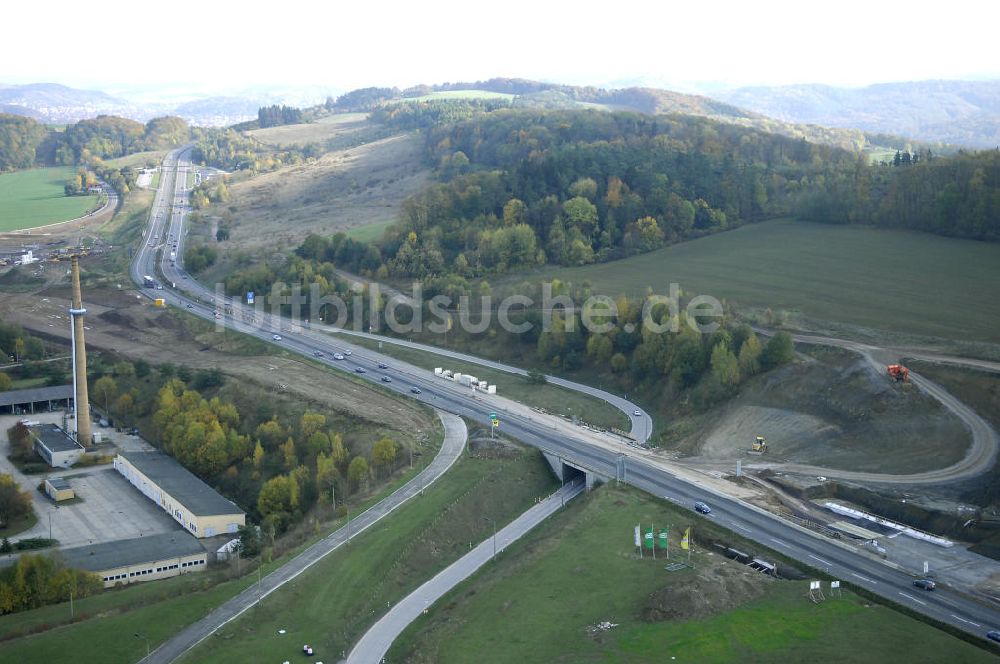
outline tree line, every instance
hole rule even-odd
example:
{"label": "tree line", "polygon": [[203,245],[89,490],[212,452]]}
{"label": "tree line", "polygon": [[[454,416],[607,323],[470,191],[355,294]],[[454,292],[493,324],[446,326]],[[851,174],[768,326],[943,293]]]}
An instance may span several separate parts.
{"label": "tree line", "polygon": [[79,599],[100,593],[104,587],[103,582],[97,574],[67,567],[64,563],[54,558],[42,555],[23,554],[11,565],[0,569],[0,614],[6,614],[66,601],[72,598]]}
{"label": "tree line", "polygon": [[369,482],[394,471],[398,463],[398,442],[383,436],[370,446],[355,432],[342,430],[342,424],[328,419],[324,414],[306,409],[298,415],[274,408],[242,408],[223,395],[226,379],[218,369],[193,371],[184,367],[161,365],[154,370],[148,363],[121,362],[109,367],[97,367],[100,374],[91,380],[92,405],[103,410],[116,426],[140,425],[145,437],[247,511],[252,518],[277,534],[301,519],[317,503],[329,505],[332,493],[340,501],[367,487]]}

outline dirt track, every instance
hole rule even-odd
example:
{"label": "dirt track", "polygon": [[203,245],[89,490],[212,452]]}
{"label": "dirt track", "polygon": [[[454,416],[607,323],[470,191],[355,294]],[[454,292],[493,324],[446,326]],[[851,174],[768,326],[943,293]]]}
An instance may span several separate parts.
{"label": "dirt track", "polygon": [[[847,480],[891,484],[942,484],[970,478],[987,472],[993,467],[1000,444],[1000,438],[989,423],[939,385],[911,371],[910,380],[922,391],[940,403],[963,422],[971,436],[971,443],[962,459],[944,468],[925,472],[906,474],[892,474],[844,471],[824,467],[798,464],[748,464],[747,468],[772,468],[812,475],[820,475]],[[858,353],[878,372],[883,372],[886,364],[898,361],[900,352],[846,340],[807,335],[793,335],[795,342],[839,347]],[[947,358],[951,364],[963,364],[982,368],[983,361],[960,358]]]}

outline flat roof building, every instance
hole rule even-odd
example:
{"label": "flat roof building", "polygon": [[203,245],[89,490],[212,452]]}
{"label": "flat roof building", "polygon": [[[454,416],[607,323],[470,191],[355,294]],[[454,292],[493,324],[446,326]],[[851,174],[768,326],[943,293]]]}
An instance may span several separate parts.
{"label": "flat roof building", "polygon": [[68,567],[86,570],[100,575],[106,588],[121,584],[160,579],[206,569],[208,562],[208,554],[197,540],[184,532],[176,532],[141,537],[128,540],[121,540],[65,549],[60,552]]}
{"label": "flat roof building", "polygon": [[20,414],[51,411],[60,408],[68,408],[73,402],[73,385],[68,385],[40,387],[0,392],[0,414]]}
{"label": "flat roof building", "polygon": [[45,491],[50,498],[57,502],[74,498],[76,494],[69,483],[65,478],[57,477],[50,477],[45,480],[44,487]]}
{"label": "flat roof building", "polygon": [[67,468],[74,464],[79,458],[85,454],[85,448],[81,445],[71,436],[55,424],[40,424],[29,427],[33,440],[33,446],[37,454],[41,457],[52,467],[62,467]]}
{"label": "flat roof building", "polygon": [[225,533],[237,533],[239,526],[245,525],[245,513],[232,502],[221,495],[171,457],[160,452],[129,452],[117,454],[114,461],[114,468],[145,495],[170,514],[185,528],[197,537],[210,537]]}

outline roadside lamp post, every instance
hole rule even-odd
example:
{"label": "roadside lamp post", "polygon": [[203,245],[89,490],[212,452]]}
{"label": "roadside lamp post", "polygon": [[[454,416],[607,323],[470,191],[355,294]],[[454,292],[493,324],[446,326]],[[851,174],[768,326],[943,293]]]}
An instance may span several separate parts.
{"label": "roadside lamp post", "polygon": [[483,516],[482,515],[481,520],[487,521],[491,521],[493,526],[493,534],[492,538],[493,546],[492,560],[495,561],[496,553],[496,522],[495,518]]}
{"label": "roadside lamp post", "polygon": [[135,633],[135,638],[145,641],[146,647],[146,657],[148,658],[150,654],[150,643],[148,637],[139,633]]}

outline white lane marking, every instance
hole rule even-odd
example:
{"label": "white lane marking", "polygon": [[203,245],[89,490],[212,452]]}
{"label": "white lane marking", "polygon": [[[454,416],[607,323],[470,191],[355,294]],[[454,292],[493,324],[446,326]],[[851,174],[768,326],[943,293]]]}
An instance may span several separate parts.
{"label": "white lane marking", "polygon": [[747,533],[751,533],[753,531],[747,527],[741,524],[735,523],[732,524],[733,527],[738,529]]}
{"label": "white lane marking", "polygon": [[825,565],[829,566],[833,564],[824,559],[819,557],[812,554],[808,554],[809,557],[814,559]]}
{"label": "white lane marking", "polygon": [[951,617],[952,617],[961,622],[969,624],[978,628],[983,627],[979,624],[951,613]]}
{"label": "white lane marking", "polygon": [[864,581],[869,583],[876,584],[878,582],[874,580],[864,576],[852,572],[851,575]]}
{"label": "white lane marking", "polygon": [[787,547],[790,546],[786,543],[778,539],[774,538],[770,538],[770,540],[778,544],[778,545]]}
{"label": "white lane marking", "polygon": [[926,602],[925,602],[914,597],[906,593],[899,591],[899,593],[898,594],[922,605],[926,606]]}

